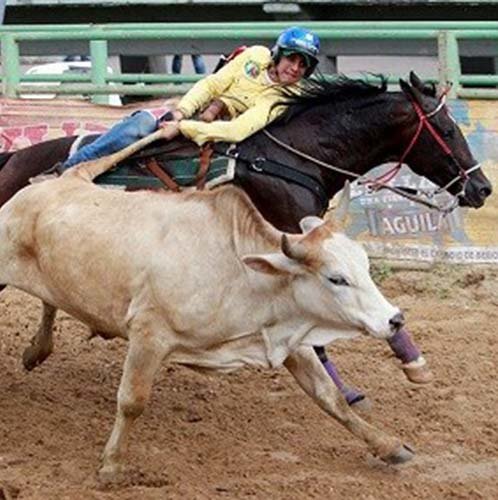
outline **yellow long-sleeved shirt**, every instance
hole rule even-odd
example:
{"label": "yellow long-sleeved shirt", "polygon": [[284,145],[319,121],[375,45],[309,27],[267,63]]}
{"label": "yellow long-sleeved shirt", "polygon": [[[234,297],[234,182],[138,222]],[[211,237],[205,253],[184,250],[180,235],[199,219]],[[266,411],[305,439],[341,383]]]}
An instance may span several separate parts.
{"label": "yellow long-sleeved shirt", "polygon": [[182,134],[191,139],[200,145],[208,141],[216,141],[239,142],[266,126],[285,110],[284,106],[271,107],[282,98],[282,90],[283,86],[272,81],[269,76],[267,70],[272,61],[269,49],[262,46],[254,46],[247,49],[217,72],[197,82],[194,86],[180,101],[178,109],[188,118],[208,104],[214,98],[220,99],[226,106],[232,120],[228,121],[217,120],[210,123],[194,120],[185,119],[180,122],[180,130]]}

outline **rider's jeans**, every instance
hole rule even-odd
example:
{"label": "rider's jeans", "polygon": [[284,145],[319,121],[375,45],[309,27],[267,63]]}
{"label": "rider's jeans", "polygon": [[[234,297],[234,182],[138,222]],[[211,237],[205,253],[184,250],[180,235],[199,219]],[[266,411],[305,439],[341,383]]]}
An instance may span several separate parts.
{"label": "rider's jeans", "polygon": [[157,120],[149,111],[137,111],[116,124],[93,142],[81,148],[68,159],[63,165],[64,169],[71,167],[79,163],[96,159],[111,154],[120,150],[155,131],[157,128]]}

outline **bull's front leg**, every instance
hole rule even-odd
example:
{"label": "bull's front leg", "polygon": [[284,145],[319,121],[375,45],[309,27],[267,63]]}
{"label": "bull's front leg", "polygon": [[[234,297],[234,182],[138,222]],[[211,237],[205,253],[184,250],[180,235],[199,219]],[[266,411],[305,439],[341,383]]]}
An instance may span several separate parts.
{"label": "bull's front leg", "polygon": [[23,365],[29,372],[44,361],[53,351],[53,326],[57,310],[55,307],[47,303],[43,302],[42,318],[37,332],[31,340],[31,344],[23,351]]}
{"label": "bull's front leg", "polygon": [[407,446],[402,444],[400,440],[381,431],[366,422],[353,412],[340,392],[329,377],[311,347],[302,346],[287,358],[284,364],[307,394],[327,413],[333,417],[348,429],[352,434],[366,442],[372,453],[386,462],[393,464],[403,463],[413,458],[414,452]]}
{"label": "bull's front leg", "polygon": [[102,457],[102,466],[99,472],[100,478],[105,481],[112,481],[118,479],[120,473],[124,468],[124,457],[129,434],[133,423],[142,413],[150,397],[154,377],[162,361],[170,350],[169,345],[163,336],[145,328],[143,329],[133,329],[129,336],[129,347],[118,392],[117,411],[115,422],[111,435],[105,447]]}

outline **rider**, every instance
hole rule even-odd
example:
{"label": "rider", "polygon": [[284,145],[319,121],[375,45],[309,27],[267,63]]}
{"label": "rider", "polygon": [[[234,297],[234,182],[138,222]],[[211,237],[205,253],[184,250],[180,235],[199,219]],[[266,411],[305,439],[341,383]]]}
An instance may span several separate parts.
{"label": "rider", "polygon": [[[239,142],[263,128],[284,111],[285,107],[275,105],[284,98],[283,89],[299,91],[299,81],[311,75],[317,66],[320,43],[318,37],[312,32],[302,27],[291,27],[282,32],[271,50],[263,46],[253,46],[246,49],[215,73],[197,82],[187,94],[181,99],[177,108],[172,114],[173,121],[158,122],[149,111],[138,111],[115,125],[107,132],[92,143],[80,149],[64,163],[63,168],[111,154],[153,132],[159,127],[164,128],[165,138],[170,139],[180,132],[200,145],[210,141]],[[231,121],[219,119],[227,116]],[[194,118],[200,112],[199,119]]]}

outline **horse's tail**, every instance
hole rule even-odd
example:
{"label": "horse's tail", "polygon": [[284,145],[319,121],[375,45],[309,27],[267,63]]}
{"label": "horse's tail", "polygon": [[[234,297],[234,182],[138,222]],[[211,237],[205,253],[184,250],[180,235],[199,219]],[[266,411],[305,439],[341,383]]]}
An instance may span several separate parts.
{"label": "horse's tail", "polygon": [[0,153],[0,169],[4,166],[14,153],[15,152],[2,152],[4,153]]}

